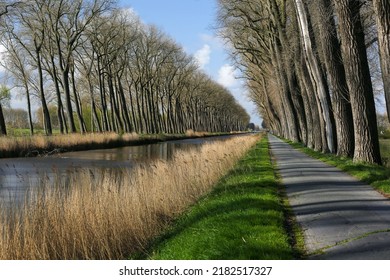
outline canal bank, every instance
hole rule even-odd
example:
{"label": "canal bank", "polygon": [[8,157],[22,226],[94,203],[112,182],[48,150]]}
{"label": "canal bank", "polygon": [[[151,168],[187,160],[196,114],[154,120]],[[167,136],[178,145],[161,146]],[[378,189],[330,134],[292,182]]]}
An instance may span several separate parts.
{"label": "canal bank", "polygon": [[176,154],[172,160],[159,161],[132,169],[121,169],[116,172],[108,171],[97,176],[89,171],[72,175],[68,180],[68,185],[57,184],[55,188],[45,188],[32,198],[31,203],[24,204],[20,212],[15,209],[1,214],[0,241],[0,259],[123,259],[136,252],[143,251],[152,238],[162,233],[173,220],[201,197],[210,192],[220,178],[229,172],[235,164],[258,140],[258,136],[250,135],[241,137],[233,137],[220,143],[215,141],[192,150]]}
{"label": "canal bank", "polygon": [[78,134],[55,135],[51,136],[38,135],[30,136],[10,137],[6,136],[0,137],[0,158],[33,157],[46,156],[61,153],[75,151],[81,151],[99,149],[109,149],[130,146],[136,146],[152,144],[169,141],[191,139],[205,138],[228,135],[243,134],[239,132],[235,133],[218,133],[196,132],[189,131],[184,134],[157,134],[139,135],[135,133],[120,134],[112,133],[100,133]]}
{"label": "canal bank", "polygon": [[0,202],[18,201],[23,200],[23,194],[26,190],[36,188],[44,177],[50,181],[54,178],[59,177],[68,177],[74,173],[81,172],[88,169],[100,174],[100,170],[111,169],[115,170],[124,169],[129,169],[141,164],[146,165],[153,161],[160,160],[164,161],[172,159],[176,152],[183,152],[204,144],[215,141],[223,141],[230,138],[239,137],[243,136],[244,134],[238,135],[226,135],[192,138],[188,138],[171,136],[164,139],[160,137],[151,140],[150,144],[124,146],[113,148],[107,148],[94,150],[90,149],[81,151],[57,153],[50,155],[36,157],[32,158],[30,157],[10,158],[0,159]]}
{"label": "canal bank", "polygon": [[283,201],[281,187],[275,174],[269,153],[268,139],[265,137],[242,158],[229,173],[218,182],[212,192],[206,195],[176,220],[168,231],[152,242],[146,253],[132,258],[141,259],[166,260],[284,260],[297,258],[299,254],[292,244],[294,242],[286,226],[286,222],[288,214]]}

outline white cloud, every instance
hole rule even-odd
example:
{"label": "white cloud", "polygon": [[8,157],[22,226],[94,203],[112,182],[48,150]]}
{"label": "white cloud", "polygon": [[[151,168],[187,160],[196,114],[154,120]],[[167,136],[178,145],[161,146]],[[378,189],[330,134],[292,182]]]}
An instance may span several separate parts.
{"label": "white cloud", "polygon": [[205,44],[202,48],[195,52],[194,56],[200,68],[203,69],[210,62],[211,48],[208,44]]}
{"label": "white cloud", "polygon": [[203,33],[201,34],[200,35],[200,39],[204,42],[212,46],[213,49],[222,50],[224,49],[224,43],[222,39],[216,36],[208,34]]}
{"label": "white cloud", "polygon": [[258,110],[254,103],[248,98],[249,92],[241,86],[242,87],[238,86],[230,90],[232,94],[239,104],[246,109],[247,113],[249,114],[251,118],[251,122],[255,123],[257,125],[261,125],[262,121],[263,121],[262,117],[258,114]]}
{"label": "white cloud", "polygon": [[237,84],[237,80],[235,76],[235,68],[232,66],[228,64],[224,64],[219,70],[218,73],[218,77],[217,81],[222,85],[228,88],[231,87],[235,86]]}

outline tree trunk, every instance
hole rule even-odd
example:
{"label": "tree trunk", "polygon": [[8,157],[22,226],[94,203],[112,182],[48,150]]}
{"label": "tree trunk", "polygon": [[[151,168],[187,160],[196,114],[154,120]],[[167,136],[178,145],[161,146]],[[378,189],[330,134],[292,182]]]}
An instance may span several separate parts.
{"label": "tree trunk", "polygon": [[118,94],[119,94],[120,102],[122,109],[121,109],[124,120],[125,126],[125,131],[128,132],[132,132],[133,130],[132,125],[130,119],[128,107],[126,102],[124,90],[121,80],[120,76],[118,74],[117,78]]}
{"label": "tree trunk", "polygon": [[135,115],[136,105],[134,103],[132,95],[132,88],[129,84],[128,88],[129,98],[131,114],[132,126],[131,125],[132,131],[138,132],[138,122]]}
{"label": "tree trunk", "polygon": [[44,88],[43,73],[41,61],[40,51],[37,47],[36,52],[36,56],[38,69],[39,79],[39,86],[40,96],[42,107],[43,113],[44,125],[45,133],[48,135],[52,135],[52,129],[50,115],[47,105],[45,96],[44,92]]}
{"label": "tree trunk", "polygon": [[268,93],[266,80],[263,75],[261,77],[262,85],[264,100],[265,111],[267,112],[269,116],[270,126],[272,127],[273,133],[275,133],[280,134],[281,130],[281,121],[279,116],[275,110],[274,106],[270,100],[267,93]]}
{"label": "tree trunk", "polygon": [[301,58],[300,68],[301,70],[302,82],[304,86],[307,93],[308,100],[310,108],[310,113],[312,120],[312,130],[310,131],[313,142],[313,146],[314,150],[319,151],[323,151],[325,145],[326,147],[325,131],[324,122],[322,118],[320,113],[321,107],[315,95],[310,93],[314,92],[312,81],[309,76],[309,71],[307,65],[302,53]]}
{"label": "tree trunk", "polygon": [[90,79],[88,79],[88,83],[89,87],[91,102],[91,107],[93,119],[97,128],[98,132],[102,132],[102,127],[99,119],[98,116],[95,99],[94,94],[94,87]]}
{"label": "tree trunk", "polygon": [[316,17],[319,29],[319,37],[318,39],[321,43],[324,56],[324,62],[332,91],[334,115],[336,124],[337,138],[337,154],[341,156],[353,157],[354,147],[353,121],[352,116],[352,111],[344,67],[342,60],[341,51],[337,35],[336,25],[335,24],[333,14],[333,10],[331,4],[331,0],[318,0],[315,5],[318,9],[319,15],[322,15]]}
{"label": "tree trunk", "polygon": [[75,71],[74,67],[72,67],[71,72],[72,84],[72,88],[75,106],[76,108],[76,112],[78,117],[80,129],[80,131],[82,134],[86,132],[86,125],[83,116],[82,112],[82,108],[77,92],[75,76]]}
{"label": "tree trunk", "polygon": [[62,69],[62,77],[64,89],[65,98],[66,102],[66,107],[68,118],[68,120],[70,127],[71,134],[76,132],[76,128],[73,115],[73,111],[71,101],[70,91],[69,74],[70,69],[67,67],[64,69]]}
{"label": "tree trunk", "polygon": [[295,64],[296,72],[297,74],[300,91],[302,97],[303,103],[303,109],[305,114],[305,118],[307,130],[306,137],[305,139],[302,139],[303,143],[308,147],[313,149],[314,147],[314,133],[313,115],[312,108],[310,104],[310,101],[308,95],[311,93],[308,93],[307,88],[304,81],[305,77],[303,77],[301,64],[302,58],[299,56],[297,56]]}
{"label": "tree trunk", "polygon": [[379,52],[380,56],[382,73],[386,103],[388,119],[390,122],[390,4],[389,0],[373,0],[374,7],[376,15],[377,23]]}
{"label": "tree trunk", "polygon": [[2,106],[0,103],[0,135],[5,135],[3,136],[7,135],[7,133],[5,121],[2,108]]}
{"label": "tree trunk", "polygon": [[329,94],[326,89],[325,81],[323,79],[317,57],[314,52],[309,29],[310,29],[306,9],[302,0],[295,0],[295,5],[297,13],[303,44],[304,49],[306,56],[308,67],[319,98],[323,116],[325,122],[326,130],[326,140],[328,148],[331,153],[335,153],[336,149],[334,142],[334,137],[332,120],[331,111],[331,105],[329,101]]}
{"label": "tree trunk", "polygon": [[105,89],[104,76],[103,72],[101,68],[101,61],[99,57],[97,57],[98,72],[99,86],[100,96],[102,115],[103,130],[106,132],[110,130],[108,112],[106,96]]}
{"label": "tree trunk", "polygon": [[64,132],[64,126],[63,113],[62,115],[63,110],[63,106],[61,98],[61,94],[59,84],[55,62],[55,59],[53,55],[51,55],[52,73],[51,77],[52,76],[55,87],[57,98],[57,116],[59,123],[60,129],[60,133],[63,134]]}
{"label": "tree trunk", "polygon": [[[292,101],[292,92],[293,88],[290,88],[289,76],[287,73],[287,71],[292,68],[288,64],[289,60],[286,56],[286,49],[289,48],[287,40],[286,31],[282,18],[282,12],[276,0],[271,0],[267,2],[270,6],[271,12],[271,17],[275,26],[278,36],[272,39],[272,48],[274,52],[273,55],[274,64],[279,74],[278,76],[281,87],[281,96],[285,112],[287,126],[288,134],[286,138],[299,143],[298,122],[296,112],[294,105]],[[285,8],[285,2],[282,8]]]}
{"label": "tree trunk", "polygon": [[31,100],[29,88],[27,81],[27,79],[24,75],[24,79],[23,81],[26,92],[27,105],[28,117],[29,126],[30,130],[30,134],[31,136],[34,135],[34,129],[32,117]]}
{"label": "tree trunk", "polygon": [[283,122],[284,124],[285,133],[284,137],[289,139],[295,142],[299,142],[296,114],[295,116],[294,111],[293,104],[291,98],[291,94],[289,90],[288,80],[287,77],[286,70],[283,65],[280,47],[277,42],[274,42],[273,55],[274,63],[276,70],[278,74],[277,76],[280,86],[281,100],[283,104],[285,117]]}
{"label": "tree trunk", "polygon": [[307,134],[307,124],[304,106],[302,95],[302,93],[299,87],[297,79],[297,74],[295,70],[295,68],[293,64],[291,64],[288,74],[289,78],[288,77],[289,82],[289,86],[291,90],[291,95],[297,118],[298,124],[298,135],[300,140],[306,144]]}
{"label": "tree trunk", "polygon": [[114,87],[114,82],[113,80],[114,78],[111,73],[107,76],[108,88],[109,90],[112,114],[112,121],[114,125],[115,123],[116,129],[117,127],[116,132],[124,133],[124,127],[120,114],[118,106],[118,101],[116,97],[116,93]]}
{"label": "tree trunk", "polygon": [[342,44],[342,54],[345,67],[348,87],[350,93],[352,110],[354,123],[355,141],[355,145],[354,160],[367,162],[381,164],[375,107],[372,84],[369,69],[365,44],[364,32],[360,16],[360,1],[354,0],[333,0],[339,20],[339,32]]}

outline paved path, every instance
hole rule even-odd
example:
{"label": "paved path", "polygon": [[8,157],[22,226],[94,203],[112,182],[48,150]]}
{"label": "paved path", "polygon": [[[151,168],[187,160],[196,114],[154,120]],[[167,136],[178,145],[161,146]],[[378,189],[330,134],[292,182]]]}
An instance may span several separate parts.
{"label": "paved path", "polygon": [[345,173],[318,160],[313,159],[291,147],[274,136],[269,136],[271,149],[275,159],[288,195],[289,202],[304,232],[306,248],[311,259],[362,259],[366,260],[373,259],[390,259],[390,201],[367,185],[360,182]]}

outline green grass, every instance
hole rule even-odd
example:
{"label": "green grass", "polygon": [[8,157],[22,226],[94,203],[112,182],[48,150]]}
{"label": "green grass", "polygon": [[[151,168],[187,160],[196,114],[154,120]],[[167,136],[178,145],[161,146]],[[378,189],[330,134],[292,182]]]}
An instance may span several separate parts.
{"label": "green grass", "polygon": [[284,201],[281,197],[281,187],[274,173],[274,168],[269,157],[267,136],[263,139],[238,163],[234,169],[217,184],[214,190],[183,214],[165,234],[154,241],[147,254],[139,258],[146,258],[164,260],[174,259],[179,260],[214,260],[239,259],[243,260],[258,259],[293,259],[296,255],[286,228],[286,214]]}
{"label": "green grass", "polygon": [[324,154],[317,152],[305,147],[301,143],[297,143],[287,142],[292,146],[304,152],[314,158],[319,159],[331,165],[335,166],[362,181],[369,184],[382,193],[388,196],[390,195],[390,169],[384,166],[380,166],[372,164],[362,163],[358,163],[354,162],[351,158],[347,158],[341,157],[331,154]]}
{"label": "green grass", "polygon": [[[27,128],[17,128],[7,127],[7,134],[8,136],[21,137],[30,136],[30,130]],[[45,135],[45,131],[43,129],[39,129],[35,128],[34,130],[34,134],[39,135]],[[53,135],[57,135],[60,134],[60,133],[59,129],[53,129]]]}
{"label": "green grass", "polygon": [[380,147],[383,164],[387,167],[390,168],[390,139],[380,139]]}

